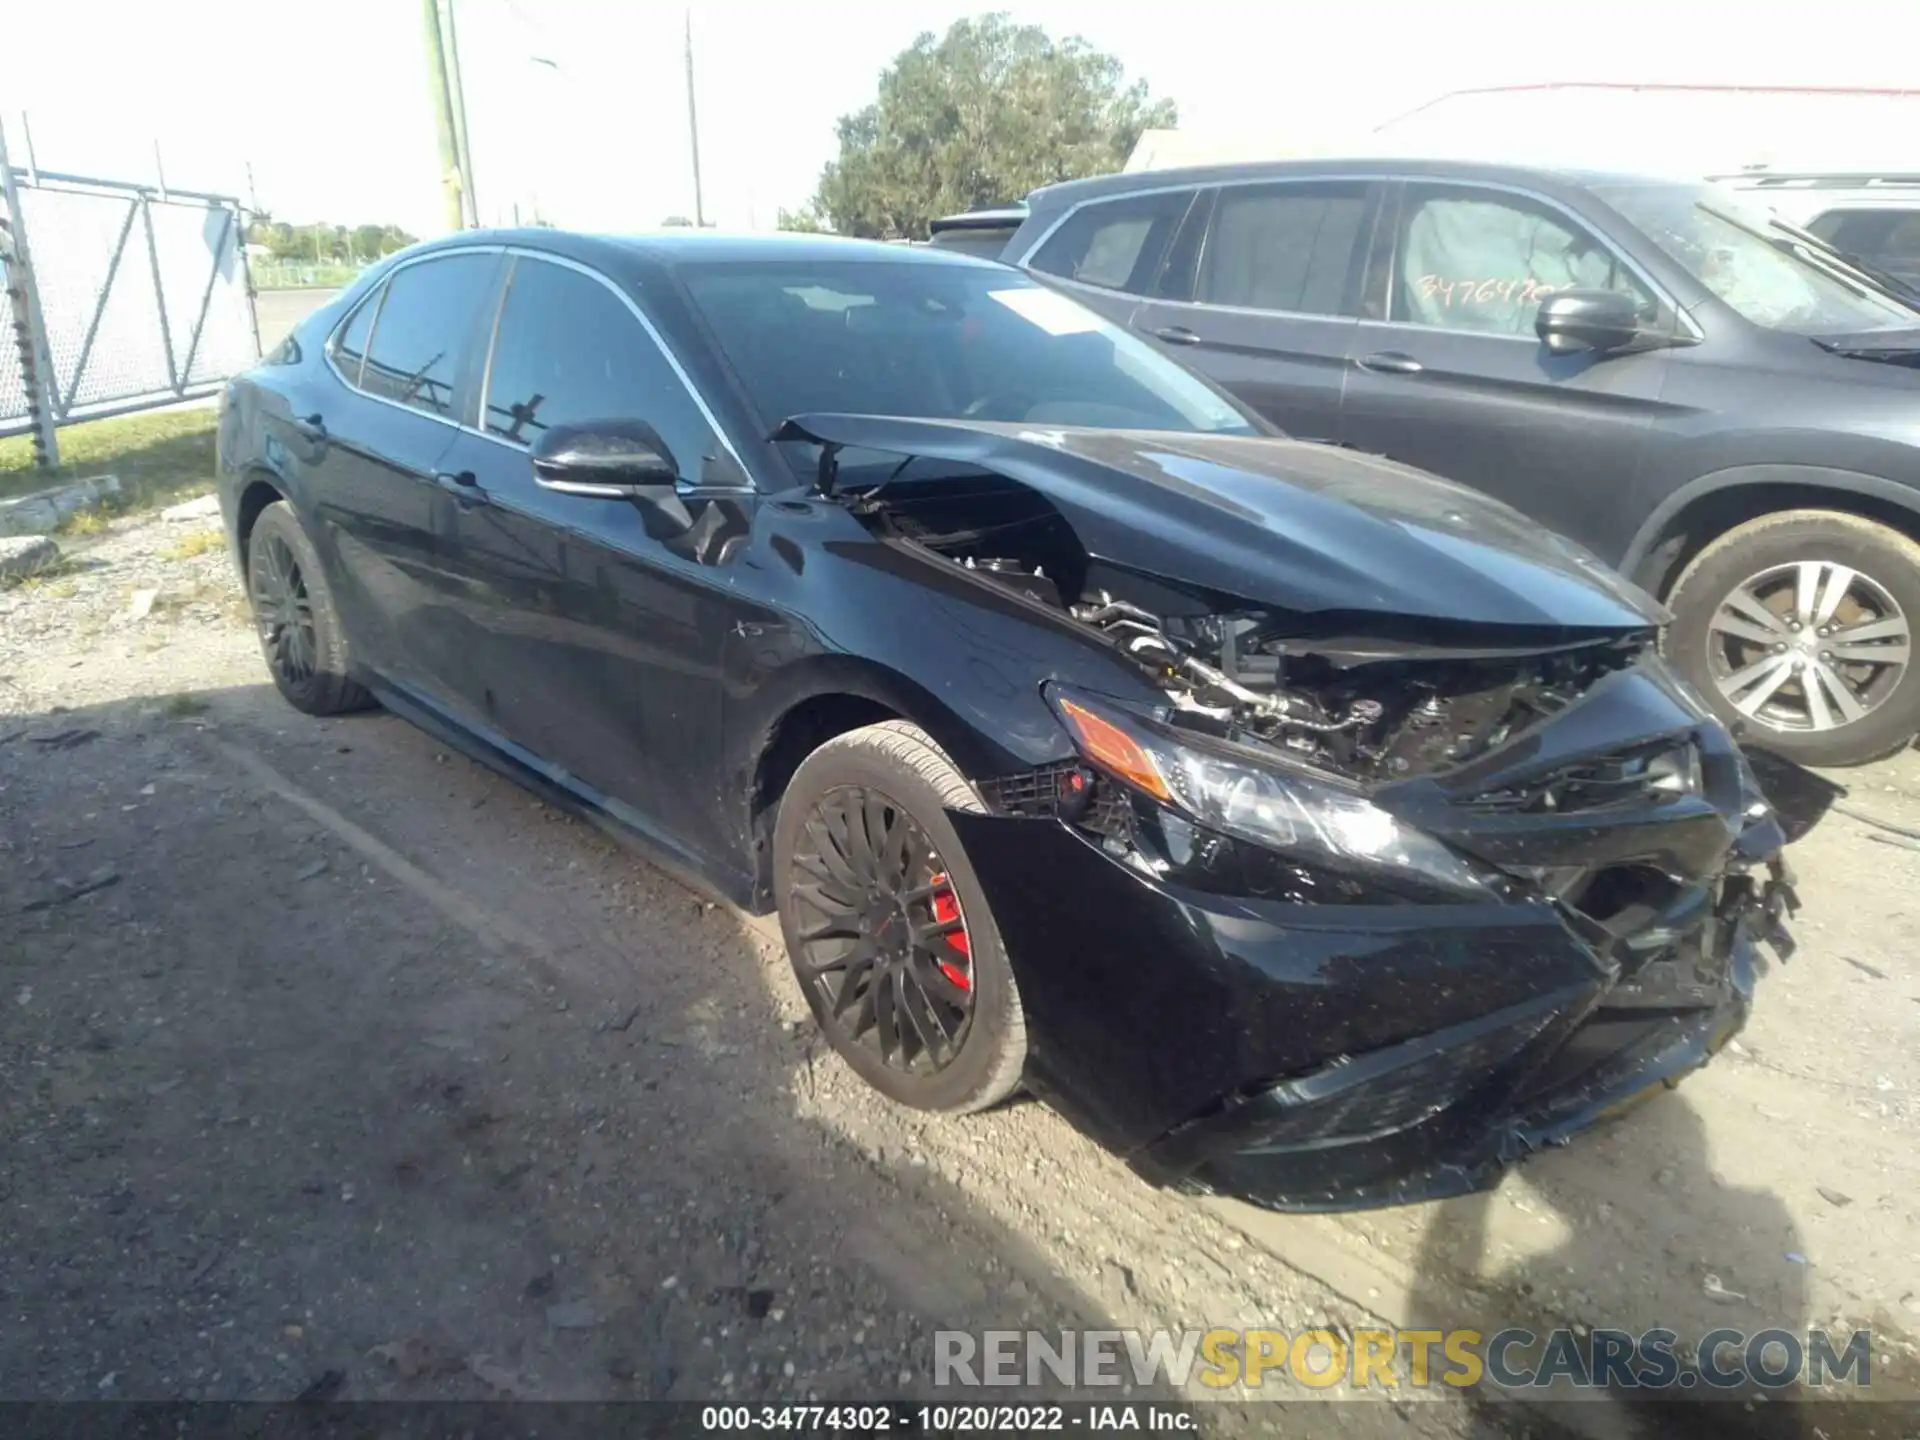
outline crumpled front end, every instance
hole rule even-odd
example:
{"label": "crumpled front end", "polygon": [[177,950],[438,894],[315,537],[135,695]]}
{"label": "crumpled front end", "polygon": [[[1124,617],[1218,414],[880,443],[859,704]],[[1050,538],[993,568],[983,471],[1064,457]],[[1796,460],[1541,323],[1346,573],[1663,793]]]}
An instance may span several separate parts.
{"label": "crumpled front end", "polygon": [[1715,1053],[1745,1022],[1760,964],[1755,942],[1791,952],[1782,921],[1794,902],[1778,825],[1731,738],[1650,653],[1602,675],[1574,698],[1473,758],[1371,789],[1360,829],[1394,824],[1450,861],[1396,868],[1343,863],[1338,847],[1265,845],[1196,822],[1184,803],[1165,803],[1096,762],[989,784],[996,815],[954,817],[988,894],[1028,1011],[1034,1088],[1151,1178],[1284,1209],[1338,1209],[1436,1198],[1490,1185],[1509,1164],[1669,1085]]}

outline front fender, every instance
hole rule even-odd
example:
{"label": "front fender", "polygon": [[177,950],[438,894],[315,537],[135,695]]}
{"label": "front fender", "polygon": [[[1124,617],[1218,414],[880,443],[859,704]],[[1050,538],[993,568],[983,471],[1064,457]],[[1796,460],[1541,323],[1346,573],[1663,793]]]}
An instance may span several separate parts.
{"label": "front fender", "polygon": [[1677,488],[1658,505],[1639,529],[1618,568],[1624,574],[1635,579],[1678,519],[1690,507],[1712,495],[1733,489],[1771,486],[1831,492],[1836,497],[1866,497],[1908,511],[1920,525],[1920,488],[1876,474],[1817,465],[1764,463],[1733,466],[1703,474]]}
{"label": "front fender", "polygon": [[1069,758],[1071,743],[1043,699],[1042,684],[1052,679],[1142,703],[1158,698],[1145,681],[1102,640],[1067,616],[915,546],[873,537],[831,502],[784,510],[762,509],[768,524],[736,562],[751,579],[755,599],[738,610],[725,644],[721,784],[730,827],[751,866],[761,761],[787,716],[822,697],[850,697],[908,719],[927,732],[964,774],[976,781]]}

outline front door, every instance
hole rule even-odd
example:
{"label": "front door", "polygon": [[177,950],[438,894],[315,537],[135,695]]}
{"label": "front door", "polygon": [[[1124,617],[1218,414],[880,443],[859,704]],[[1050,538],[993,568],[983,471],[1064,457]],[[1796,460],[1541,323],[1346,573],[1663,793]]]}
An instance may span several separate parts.
{"label": "front door", "polygon": [[1628,354],[1551,354],[1533,330],[1541,301],[1561,288],[1613,288],[1635,295],[1649,324],[1665,323],[1655,296],[1619,256],[1564,210],[1532,198],[1490,188],[1408,183],[1395,224],[1381,227],[1373,268],[1385,280],[1385,319],[1362,319],[1353,333],[1342,418],[1344,441],[1491,493],[1553,529],[1605,553],[1616,553],[1633,481],[1661,403],[1669,357],[1664,349]]}
{"label": "front door", "polygon": [[[664,847],[706,857],[725,853],[715,776],[720,739],[722,653],[731,616],[725,544],[697,545],[669,517],[641,502],[557,493],[536,484],[528,448],[548,427],[606,419],[643,419],[659,433],[690,486],[711,468],[722,441],[646,326],[612,283],[572,265],[524,254],[513,260],[482,399],[483,434],[463,434],[443,467],[472,474],[474,493],[458,499],[459,642],[473,657],[468,703],[488,728],[534,757],[558,779],[593,796]],[[731,501],[744,523],[752,492],[743,488]]]}
{"label": "front door", "polygon": [[1347,358],[1362,289],[1360,277],[1380,187],[1365,181],[1317,180],[1223,187],[1214,195],[1203,241],[1174,261],[1192,266],[1186,277],[1170,275],[1168,288],[1184,298],[1147,299],[1132,312],[1132,329],[1169,347],[1170,352],[1297,438],[1338,442]]}

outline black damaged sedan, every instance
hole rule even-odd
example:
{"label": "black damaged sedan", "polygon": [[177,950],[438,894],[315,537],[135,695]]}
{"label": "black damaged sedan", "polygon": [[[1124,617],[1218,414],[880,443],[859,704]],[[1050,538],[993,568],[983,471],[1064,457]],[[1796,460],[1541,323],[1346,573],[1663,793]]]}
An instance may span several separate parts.
{"label": "black damaged sedan", "polygon": [[463,235],[408,251],[372,271],[227,390],[220,423],[220,497],[275,683],[310,714],[381,704],[627,838],[690,882],[781,920],[798,985],[837,1053],[879,1090],[909,1106],[970,1112],[1026,1086],[1153,1179],[1295,1209],[1390,1203],[1463,1191],[1703,1062],[1746,1018],[1758,939],[1785,948],[1781,834],[1732,738],[1655,654],[1658,609],[1587,556],[1473,492],[1370,456],[1289,441],[1134,338],[1012,270],[933,250],[797,237],[606,239],[538,231]]}

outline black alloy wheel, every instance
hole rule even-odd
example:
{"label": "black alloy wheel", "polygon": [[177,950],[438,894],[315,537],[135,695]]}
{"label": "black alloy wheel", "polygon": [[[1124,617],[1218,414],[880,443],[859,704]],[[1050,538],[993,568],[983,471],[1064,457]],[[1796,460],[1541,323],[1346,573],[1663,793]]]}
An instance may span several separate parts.
{"label": "black alloy wheel", "polygon": [[948,812],[984,809],[973,788],[926,734],[905,721],[889,721],[840,735],[819,747],[801,764],[782,796],[773,834],[773,879],[784,937],[801,994],[835,1052],[870,1085],[901,1104],[961,1114],[993,1105],[1019,1088],[1027,1052],[1024,1010],[990,908]]}
{"label": "black alloy wheel", "polygon": [[943,861],[921,827],[899,804],[875,789],[842,786],[816,800],[792,855],[797,877],[793,898],[804,918],[796,964],[817,990],[836,1041],[867,1046],[886,1065],[908,1073],[940,1071],[953,1061],[964,1044],[973,1013],[972,959],[966,923]]}
{"label": "black alloy wheel", "polygon": [[320,560],[292,508],[283,500],[262,509],[245,541],[247,591],[262,651],[275,685],[291,704],[309,714],[328,715],[366,708],[374,703],[368,691],[350,677],[349,648]]}
{"label": "black alloy wheel", "polygon": [[276,678],[296,687],[310,683],[316,671],[318,650],[311,598],[297,557],[284,538],[276,534],[267,536],[255,555],[250,578],[252,607],[263,650]]}

